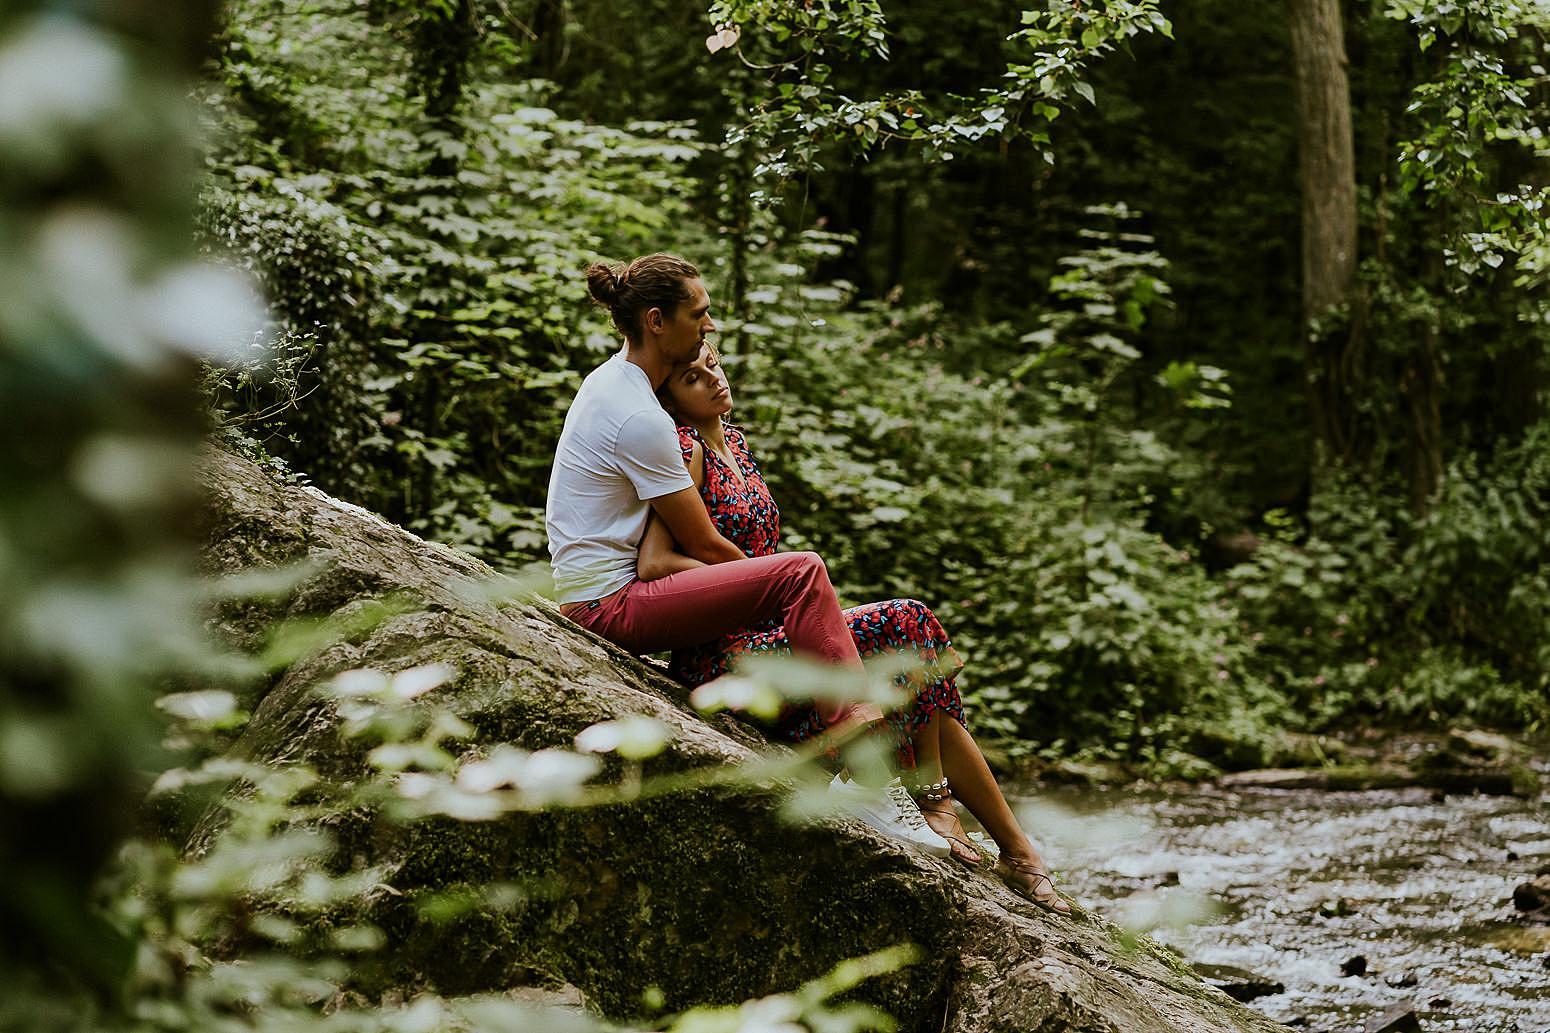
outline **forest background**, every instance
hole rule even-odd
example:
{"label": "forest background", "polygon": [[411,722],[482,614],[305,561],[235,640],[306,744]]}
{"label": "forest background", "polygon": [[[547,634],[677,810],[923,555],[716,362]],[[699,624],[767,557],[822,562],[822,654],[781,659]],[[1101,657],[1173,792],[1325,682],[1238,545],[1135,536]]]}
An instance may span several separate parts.
{"label": "forest background", "polygon": [[[211,604],[284,592],[285,574],[208,583],[193,569],[188,476],[203,436],[189,356],[218,354],[202,385],[223,439],[416,530],[519,572],[543,560],[542,501],[555,436],[578,380],[619,345],[585,297],[582,271],[591,260],[674,249],[706,270],[740,407],[787,522],[786,546],[818,549],[850,601],[912,594],[932,604],[971,660],[962,682],[979,732],[1017,753],[1119,759],[1157,777],[1276,762],[1294,750],[1289,732],[1473,723],[1542,730],[1550,687],[1546,307],[1544,6],[1510,0],[1289,1],[1284,7],[1126,0],[962,9],[857,0],[611,5],[582,0],[276,0],[38,3],[0,9],[0,236],[0,348],[0,900],[0,1028],[91,1028],[116,1007],[148,1029],[230,1029],[261,1013],[281,1025],[336,1005],[349,968],[318,963],[382,946],[381,930],[335,922],[377,885],[317,829],[408,771],[450,777],[459,725],[434,708],[403,709],[449,671],[353,672],[318,688],[379,745],[380,782],[324,788],[309,768],[247,765],[227,751],[273,674],[346,630],[280,627],[249,657],[211,648]],[[599,771],[597,758],[555,749],[569,767],[520,787],[514,810],[549,808]],[[181,850],[206,807],[227,815],[225,838],[196,859]],[[273,322],[235,344],[218,333],[264,317],[234,265],[263,283]],[[359,1028],[424,1029],[422,997]],[[281,948],[256,966],[221,961],[252,936]],[[433,896],[424,905],[442,921],[491,901]],[[816,985],[815,996],[842,990],[892,958]]]}
{"label": "forest background", "polygon": [[922,2],[718,0],[709,11],[667,3],[239,0],[229,6],[204,104],[218,134],[201,211],[208,240],[254,269],[284,321],[279,367],[214,378],[225,423],[330,492],[511,569],[543,559],[542,505],[554,440],[578,380],[619,345],[585,297],[584,266],[659,249],[685,254],[705,270],[739,407],[785,517],[785,548],[816,548],[849,601],[916,595],[934,606],[971,661],[962,681],[980,727],[1025,752],[1122,758],[1164,775],[1274,762],[1285,750],[1280,730],[1464,721],[1529,728],[1543,721],[1550,657],[1546,339],[1544,8],[1515,2],[1231,3],[988,4],[955,11]]}

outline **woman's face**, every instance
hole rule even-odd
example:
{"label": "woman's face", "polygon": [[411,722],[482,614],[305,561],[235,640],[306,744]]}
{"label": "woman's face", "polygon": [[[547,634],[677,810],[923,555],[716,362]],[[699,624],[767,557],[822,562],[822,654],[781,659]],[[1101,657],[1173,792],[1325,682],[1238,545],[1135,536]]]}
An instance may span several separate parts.
{"label": "woman's face", "polygon": [[709,345],[703,345],[697,357],[692,362],[676,367],[665,384],[666,394],[671,401],[675,416],[681,421],[691,423],[704,423],[732,411],[732,399],[728,382],[718,357]]}

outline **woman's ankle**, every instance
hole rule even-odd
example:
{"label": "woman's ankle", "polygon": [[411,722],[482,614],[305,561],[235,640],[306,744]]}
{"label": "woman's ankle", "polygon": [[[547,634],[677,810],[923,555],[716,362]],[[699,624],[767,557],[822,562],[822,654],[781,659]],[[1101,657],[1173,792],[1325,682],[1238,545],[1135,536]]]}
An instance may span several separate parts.
{"label": "woman's ankle", "polygon": [[1024,866],[1044,867],[1044,860],[1037,850],[1025,840],[1021,843],[1002,843],[998,841],[997,844],[1001,851],[1001,858],[1010,864]]}

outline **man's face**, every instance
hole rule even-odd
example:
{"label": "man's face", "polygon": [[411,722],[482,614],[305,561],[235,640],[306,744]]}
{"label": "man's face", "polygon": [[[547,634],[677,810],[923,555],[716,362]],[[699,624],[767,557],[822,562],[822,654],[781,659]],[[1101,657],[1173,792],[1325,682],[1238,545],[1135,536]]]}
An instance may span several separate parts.
{"label": "man's face", "polygon": [[698,359],[707,334],[714,333],[717,329],[709,315],[710,299],[702,280],[696,278],[687,281],[690,297],[676,305],[671,316],[663,315],[661,333],[659,339],[665,357],[675,364],[690,363]]}

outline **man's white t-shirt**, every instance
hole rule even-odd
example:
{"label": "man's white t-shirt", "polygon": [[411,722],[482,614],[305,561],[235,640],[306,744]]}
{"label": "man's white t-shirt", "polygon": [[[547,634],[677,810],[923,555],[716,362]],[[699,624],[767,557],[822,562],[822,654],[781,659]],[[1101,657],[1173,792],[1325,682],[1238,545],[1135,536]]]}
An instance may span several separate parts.
{"label": "man's white t-shirt", "polygon": [[558,602],[586,601],[608,595],[635,579],[638,547],[649,517],[649,500],[694,486],[683,460],[673,419],[663,410],[643,369],[617,354],[586,376],[567,414],[552,469],[546,508],[546,527]]}

